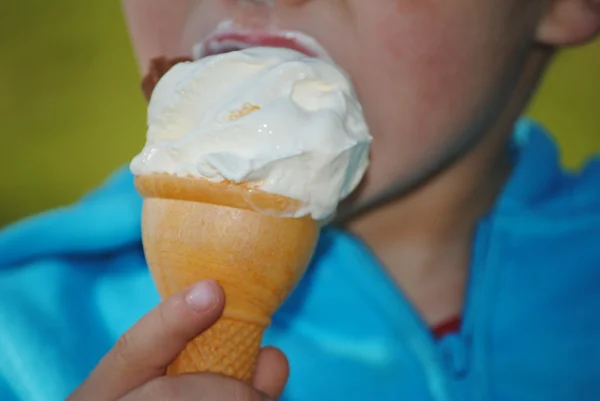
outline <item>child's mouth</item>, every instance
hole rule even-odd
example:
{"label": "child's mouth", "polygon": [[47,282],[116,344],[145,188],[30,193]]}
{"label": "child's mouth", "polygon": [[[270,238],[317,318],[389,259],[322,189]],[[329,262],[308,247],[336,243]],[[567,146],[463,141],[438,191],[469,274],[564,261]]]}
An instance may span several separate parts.
{"label": "child's mouth", "polygon": [[302,53],[308,56],[322,59],[330,61],[331,59],[325,50],[314,38],[301,32],[295,31],[265,30],[247,29],[235,27],[232,21],[223,21],[217,28],[202,41],[196,44],[193,49],[193,58],[198,59],[208,56],[226,53],[253,47],[275,47],[291,49]]}

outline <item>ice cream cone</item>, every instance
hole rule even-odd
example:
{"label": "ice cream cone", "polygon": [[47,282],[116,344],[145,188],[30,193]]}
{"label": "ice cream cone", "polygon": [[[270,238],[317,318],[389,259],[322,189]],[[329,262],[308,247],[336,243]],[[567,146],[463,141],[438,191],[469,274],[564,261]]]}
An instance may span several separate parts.
{"label": "ice cream cone", "polygon": [[223,287],[226,294],[226,304],[223,316],[214,326],[192,341],[167,370],[169,374],[207,371],[224,374],[247,382],[251,381],[264,329],[268,326],[272,315],[300,280],[313,253],[319,231],[318,224],[309,217],[287,218],[276,216],[299,209],[300,203],[288,198],[259,191],[246,186],[226,182],[216,183],[201,179],[156,174],[136,177],[136,187],[144,199],[142,222],[144,250],[153,277],[161,297],[167,297],[202,279],[209,278],[217,280]]}

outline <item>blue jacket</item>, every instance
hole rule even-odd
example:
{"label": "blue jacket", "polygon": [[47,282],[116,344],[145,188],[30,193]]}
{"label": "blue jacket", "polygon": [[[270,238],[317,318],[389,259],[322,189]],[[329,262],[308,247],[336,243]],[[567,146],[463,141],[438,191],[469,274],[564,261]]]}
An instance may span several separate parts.
{"label": "blue jacket", "polygon": [[[600,400],[600,160],[593,161],[578,175],[561,171],[556,148],[540,127],[523,120],[515,127],[515,170],[492,211],[481,220],[473,244],[472,266],[461,331],[436,341],[405,298],[380,267],[377,261],[359,241],[340,231],[325,229],[312,265],[296,292],[276,315],[264,343],[280,346],[290,358],[292,374],[284,399],[290,401],[320,400],[501,401]],[[0,400],[62,400],[83,380],[116,339],[159,300],[146,268],[140,240],[140,199],[133,188],[131,175],[124,169],[76,204],[28,219],[0,231]]]}

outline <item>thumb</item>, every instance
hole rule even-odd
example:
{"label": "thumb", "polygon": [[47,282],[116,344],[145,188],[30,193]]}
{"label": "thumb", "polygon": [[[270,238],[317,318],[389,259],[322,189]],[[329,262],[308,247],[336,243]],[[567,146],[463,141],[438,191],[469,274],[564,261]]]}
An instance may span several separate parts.
{"label": "thumb", "polygon": [[256,389],[266,394],[272,400],[278,399],[282,392],[287,382],[289,375],[289,365],[286,357],[280,350],[271,347],[267,347],[262,349],[259,355],[255,375],[253,380],[253,384]]}
{"label": "thumb", "polygon": [[116,345],[109,351],[82,385],[68,400],[74,401],[80,399],[91,400],[100,400],[117,399],[132,390],[153,379],[164,375],[166,368],[186,346],[191,340],[208,328],[221,316],[224,307],[225,297],[223,290],[215,280],[204,280],[179,293],[168,298],[146,315],[118,340]]}

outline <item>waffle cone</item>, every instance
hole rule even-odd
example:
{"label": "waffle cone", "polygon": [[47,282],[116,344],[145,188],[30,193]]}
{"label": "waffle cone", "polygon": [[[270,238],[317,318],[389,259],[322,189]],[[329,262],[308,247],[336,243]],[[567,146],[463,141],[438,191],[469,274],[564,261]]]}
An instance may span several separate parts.
{"label": "waffle cone", "polygon": [[212,278],[221,283],[226,295],[225,313],[216,324],[192,341],[167,370],[169,374],[176,374],[207,371],[223,374],[247,382],[251,381],[264,330],[270,323],[270,319],[301,278],[313,253],[319,232],[317,223],[310,218],[284,218],[275,216],[298,209],[299,203],[291,199],[258,191],[245,186],[225,182],[213,183],[206,180],[158,175],[136,176],[136,187],[144,199],[142,222],[144,250],[155,283],[161,296],[167,297],[203,279]]}

